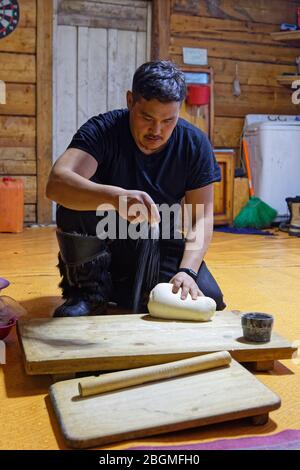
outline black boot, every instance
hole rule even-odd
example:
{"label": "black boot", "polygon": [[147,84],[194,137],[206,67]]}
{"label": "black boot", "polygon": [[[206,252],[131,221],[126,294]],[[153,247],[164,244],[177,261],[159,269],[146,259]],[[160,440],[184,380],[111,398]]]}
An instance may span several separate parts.
{"label": "black boot", "polygon": [[279,225],[279,230],[285,232],[289,233],[289,229],[291,220],[292,213],[291,215],[291,199],[293,199],[289,197],[285,199],[287,204],[289,213],[288,217],[288,221],[286,222],[281,222]]}
{"label": "black boot", "polygon": [[289,228],[289,235],[291,236],[300,237],[300,196],[296,196],[295,198],[289,198],[292,200],[290,201],[291,207],[291,220]]}
{"label": "black boot", "polygon": [[287,223],[283,222],[279,224],[279,230],[282,231],[289,233],[289,235],[299,237],[300,235],[300,215],[299,210],[300,196],[295,196],[297,197],[288,197],[285,199],[288,207],[289,213],[289,217]]}
{"label": "black boot", "polygon": [[54,317],[97,315],[105,313],[110,295],[111,291],[111,280],[109,271],[111,256],[108,248],[105,242],[95,237],[57,231],[57,237],[60,249],[58,266],[62,279],[59,285],[62,290],[62,295],[66,302],[57,308],[54,313]]}

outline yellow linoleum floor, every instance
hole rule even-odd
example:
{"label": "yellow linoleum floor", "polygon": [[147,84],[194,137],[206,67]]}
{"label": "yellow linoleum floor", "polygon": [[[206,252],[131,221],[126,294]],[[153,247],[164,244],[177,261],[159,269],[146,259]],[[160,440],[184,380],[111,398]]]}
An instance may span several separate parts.
{"label": "yellow linoleum floor", "polygon": [[[274,330],[288,339],[300,343],[300,238],[289,237],[287,233],[275,232],[275,237],[263,236],[237,235],[215,232],[212,244],[206,259],[208,265],[223,290],[228,310],[259,311],[273,314],[275,318]],[[50,377],[27,376],[24,372],[21,353],[15,331],[6,339],[7,351],[7,364],[0,366],[0,420],[2,428],[0,435],[0,449],[64,449],[65,447],[47,396],[47,389],[52,382]],[[10,280],[11,285],[1,293],[10,296],[20,302],[27,310],[30,316],[50,316],[54,308],[61,303],[57,286],[59,279],[55,266],[57,261],[57,248],[54,227],[41,228],[28,228],[21,234],[0,234],[0,276]],[[258,378],[275,392],[281,396],[282,402],[281,408],[271,413],[269,421],[265,426],[253,427],[245,420],[226,423],[116,444],[106,445],[103,449],[125,449],[129,447],[141,445],[167,445],[181,444],[185,445],[223,438],[273,434],[286,429],[300,429],[300,359],[276,361],[274,371],[255,374]]]}

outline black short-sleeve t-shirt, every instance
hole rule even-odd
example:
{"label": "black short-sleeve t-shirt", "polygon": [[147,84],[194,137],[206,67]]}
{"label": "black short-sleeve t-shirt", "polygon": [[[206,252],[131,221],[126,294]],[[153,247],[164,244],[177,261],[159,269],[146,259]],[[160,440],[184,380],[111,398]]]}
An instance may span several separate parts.
{"label": "black short-sleeve t-shirt", "polygon": [[161,151],[148,155],[143,153],[137,146],[131,134],[129,123],[129,112],[126,108],[105,113],[91,118],[77,131],[68,147],[80,149],[92,155],[98,163],[97,171],[91,180],[98,183],[117,186],[126,189],[146,191],[158,205],[165,203],[169,205],[180,202],[187,191],[203,187],[221,179],[219,167],[217,163],[210,143],[205,133],[183,119],[179,119],[166,145]]}

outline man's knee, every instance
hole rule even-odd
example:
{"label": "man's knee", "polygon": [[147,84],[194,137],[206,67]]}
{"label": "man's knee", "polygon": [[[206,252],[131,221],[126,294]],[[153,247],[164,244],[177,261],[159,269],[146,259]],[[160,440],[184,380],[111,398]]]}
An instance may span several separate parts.
{"label": "man's knee", "polygon": [[225,304],[223,299],[223,295],[219,287],[215,281],[215,285],[210,285],[209,288],[206,288],[199,286],[200,290],[202,291],[204,295],[213,299],[216,303],[216,310],[223,310],[226,308],[226,304]]}
{"label": "man's knee", "polygon": [[215,300],[216,304],[216,310],[220,311],[225,309],[226,308],[226,304],[224,302],[223,298],[223,294],[221,293],[217,295],[213,297],[211,297]]}
{"label": "man's knee", "polygon": [[197,284],[199,288],[205,296],[209,297],[215,300],[216,304],[216,310],[223,310],[226,308],[226,304],[224,303],[223,296],[222,292],[218,284],[208,269],[204,261],[203,261],[200,268],[198,273]]}
{"label": "man's knee", "polygon": [[223,299],[223,295],[216,281],[215,280],[213,284],[211,282],[209,286],[204,286],[198,283],[198,285],[200,289],[206,297],[209,297],[213,299],[216,303],[216,310],[223,310],[226,308],[226,304],[225,304]]}
{"label": "man's knee", "polygon": [[78,211],[66,208],[58,204],[56,214],[56,222],[57,226],[61,231],[71,233],[75,232],[79,234],[92,236],[96,236],[96,228],[99,221],[99,217],[97,217],[95,211]]}

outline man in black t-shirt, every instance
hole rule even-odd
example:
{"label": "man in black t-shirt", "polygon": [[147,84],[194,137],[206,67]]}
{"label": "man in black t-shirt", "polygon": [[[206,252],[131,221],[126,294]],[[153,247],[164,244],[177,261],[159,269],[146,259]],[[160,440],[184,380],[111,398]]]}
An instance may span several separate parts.
{"label": "man in black t-shirt", "polygon": [[[178,116],[186,91],[184,75],[171,61],[145,63],[136,70],[133,80],[132,91],[127,92],[127,109],[111,111],[91,118],[78,130],[64,154],[57,160],[51,172],[47,187],[47,196],[58,203],[57,216],[59,255],[59,268],[62,279],[60,284],[65,302],[55,310],[54,316],[74,316],[102,314],[111,300],[126,308],[132,308],[135,275],[139,262],[139,244],[130,227],[159,227],[160,268],[158,282],[172,282],[174,294],[181,290],[181,298],[185,299],[189,293],[194,299],[203,294],[215,299],[219,310],[225,308],[222,293],[203,260],[211,239],[213,228],[213,182],[220,180],[220,171],[208,139],[204,133]],[[183,198],[190,209],[190,225],[183,236],[177,227],[178,219],[171,213],[170,218],[164,216],[170,208],[180,208]],[[113,221],[115,226],[104,236],[103,227],[108,220]],[[144,302],[140,308],[145,311],[148,292],[144,292]],[[126,236],[119,229],[127,227]],[[95,213],[99,205],[102,213]]]}

